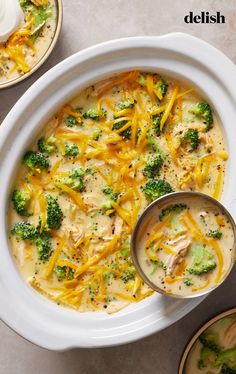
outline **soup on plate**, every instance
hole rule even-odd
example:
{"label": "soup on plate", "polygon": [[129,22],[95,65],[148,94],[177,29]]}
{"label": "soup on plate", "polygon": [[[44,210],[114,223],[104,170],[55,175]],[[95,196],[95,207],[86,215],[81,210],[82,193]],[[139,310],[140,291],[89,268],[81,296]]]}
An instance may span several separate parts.
{"label": "soup on plate", "polygon": [[54,0],[19,0],[20,5],[23,12],[24,21],[21,25],[4,43],[0,43],[0,84],[16,79],[29,72],[38,62],[43,56],[49,47],[53,39],[56,27],[57,10],[56,5]]}
{"label": "soup on plate", "polygon": [[236,372],[236,313],[227,317],[225,317],[216,322],[207,329],[198,339],[191,350],[186,363],[185,374],[235,374]]}
{"label": "soup on plate", "polygon": [[19,161],[19,171],[14,183],[9,212],[10,245],[22,276],[35,289],[58,304],[76,309],[81,312],[102,310],[112,313],[149,296],[154,292],[138,277],[130,256],[130,236],[137,219],[150,202],[161,196],[173,191],[185,190],[200,191],[219,199],[222,192],[227,155],[220,126],[211,107],[194,88],[172,78],[154,73],[132,71],[120,74],[95,84],[81,91],[73,100],[62,107],[50,120]]}

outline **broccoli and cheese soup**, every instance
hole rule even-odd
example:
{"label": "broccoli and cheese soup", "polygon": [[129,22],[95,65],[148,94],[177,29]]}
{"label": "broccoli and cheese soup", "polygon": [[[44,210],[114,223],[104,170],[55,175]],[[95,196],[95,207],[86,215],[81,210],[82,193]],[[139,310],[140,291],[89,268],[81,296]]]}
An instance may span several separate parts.
{"label": "broccoli and cheese soup", "polygon": [[172,191],[185,190],[201,191],[220,199],[227,157],[220,127],[211,108],[192,87],[187,87],[180,82],[157,74],[133,71],[120,74],[85,89],[72,101],[60,109],[49,121],[40,135],[24,155],[12,194],[9,217],[10,233],[10,243],[21,273],[28,283],[38,291],[59,304],[74,308],[82,312],[105,310],[110,313],[117,311],[133,302],[137,302],[151,295],[152,291],[138,277],[130,257],[130,236],[138,217],[151,201]]}
{"label": "broccoli and cheese soup", "polygon": [[18,78],[31,70],[43,56],[49,47],[53,39],[56,27],[57,10],[56,5],[54,0],[19,0],[20,5],[23,12],[24,18],[23,22],[20,26],[4,43],[0,43],[0,84]]}
{"label": "broccoli and cheese soup", "polygon": [[184,373],[187,374],[236,374],[236,313],[223,318],[211,325],[198,339],[191,350],[187,360]]}
{"label": "broccoli and cheese soup", "polygon": [[232,265],[233,257],[234,239],[234,228],[222,209],[214,204],[208,199],[194,195],[190,197],[180,195],[174,198],[172,202],[162,203],[154,209],[146,219],[141,230],[138,241],[137,256],[141,267],[144,273],[152,283],[165,293],[174,295],[187,296],[204,292],[214,287],[222,281]]}

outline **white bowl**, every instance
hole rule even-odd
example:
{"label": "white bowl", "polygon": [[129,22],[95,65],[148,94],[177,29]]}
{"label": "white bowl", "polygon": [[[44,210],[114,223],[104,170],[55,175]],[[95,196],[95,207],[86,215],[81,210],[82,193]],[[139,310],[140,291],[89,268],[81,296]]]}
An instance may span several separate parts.
{"label": "white bowl", "polygon": [[222,201],[236,219],[236,205],[235,201],[236,181],[234,175],[236,168],[236,157],[233,157],[236,145],[235,119],[236,115],[236,69],[232,62],[220,52],[206,43],[189,35],[176,33],[158,37],[142,37],[117,40],[101,44],[77,53],[59,64],[41,77],[21,98],[7,116],[0,129],[0,177],[1,183],[0,206],[0,235],[1,239],[0,260],[0,318],[19,334],[37,345],[54,350],[64,350],[74,347],[99,347],[117,345],[133,341],[161,330],[173,323],[188,313],[202,301],[202,297],[189,300],[175,300],[156,294],[113,315],[102,313],[81,313],[58,306],[34,291],[21,277],[13,260],[7,239],[7,216],[9,195],[19,161],[27,148],[52,114],[64,103],[71,99],[80,89],[117,72],[134,69],[162,72],[188,80],[198,87],[217,110],[220,119],[224,125],[225,138],[231,158],[228,162],[225,185]]}

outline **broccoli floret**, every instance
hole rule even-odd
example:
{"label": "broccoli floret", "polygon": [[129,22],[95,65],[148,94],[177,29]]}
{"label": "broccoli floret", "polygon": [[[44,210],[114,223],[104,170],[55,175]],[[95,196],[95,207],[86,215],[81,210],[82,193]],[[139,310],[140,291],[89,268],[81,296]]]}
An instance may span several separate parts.
{"label": "broccoli floret", "polygon": [[146,86],[146,76],[142,75],[144,74],[139,74],[139,75],[136,81],[138,82],[136,83],[138,83],[142,86]]}
{"label": "broccoli floret", "polygon": [[38,169],[48,169],[50,165],[48,158],[43,154],[39,152],[32,151],[28,151],[25,155],[23,159],[23,163],[27,166],[33,171],[35,171]]}
{"label": "broccoli floret", "polygon": [[134,279],[135,277],[135,268],[133,267],[129,267],[128,269],[124,270],[124,272],[121,278],[124,283],[128,283],[129,281]]}
{"label": "broccoli floret", "polygon": [[236,374],[236,369],[231,369],[228,365],[224,364],[223,364],[221,369],[220,374]]}
{"label": "broccoli floret", "polygon": [[184,281],[184,284],[188,287],[195,285],[194,284],[191,278],[184,278],[183,283]]}
{"label": "broccoli floret", "polygon": [[217,335],[212,332],[206,332],[201,335],[199,339],[201,343],[204,347],[206,347],[212,351],[216,353],[218,353],[221,351],[221,347],[220,347],[218,342]]}
{"label": "broccoli floret", "polygon": [[113,209],[112,205],[112,201],[113,202],[117,201],[119,195],[118,193],[114,193],[112,188],[108,186],[104,187],[102,190],[102,192],[110,199],[104,202],[103,201],[101,208],[105,211]]}
{"label": "broccoli floret", "polygon": [[161,132],[160,129],[160,121],[161,123],[162,114],[156,114],[158,115],[153,115],[152,118],[153,129],[156,135],[159,136],[160,136]]}
{"label": "broccoli floret", "polygon": [[79,149],[77,145],[73,143],[74,144],[68,143],[66,143],[65,146],[65,156],[68,157],[74,157],[78,156],[79,153]]}
{"label": "broccoli floret", "polygon": [[[131,138],[131,131],[130,127],[126,129],[120,133],[121,136],[128,140]],[[115,123],[112,128],[113,132],[115,130],[123,129],[121,128],[127,124],[127,121],[120,121],[122,122]]]}
{"label": "broccoli floret", "polygon": [[108,200],[104,202],[103,202],[101,206],[101,209],[105,211],[107,211],[113,209],[112,202],[112,200]]}
{"label": "broccoli floret", "polygon": [[41,153],[45,153],[50,154],[55,153],[57,150],[56,142],[56,138],[52,136],[48,138],[41,137],[38,141],[37,146],[38,144],[38,148]]}
{"label": "broccoli floret", "polygon": [[157,82],[156,81],[155,87],[158,91],[161,94],[162,98],[166,95],[168,88],[168,84],[165,82],[164,81],[161,77]]}
{"label": "broccoli floret", "polygon": [[164,162],[162,156],[159,154],[153,156],[148,158],[146,165],[144,169],[143,174],[149,178],[153,178],[159,174]]}
{"label": "broccoli floret", "polygon": [[192,255],[192,262],[191,266],[187,269],[190,274],[201,275],[205,273],[207,273],[212,270],[217,266],[214,254],[208,249],[200,244],[193,244],[191,248],[190,254]]}
{"label": "broccoli floret", "polygon": [[151,150],[156,153],[160,154],[163,158],[164,160],[165,156],[164,153],[159,145],[155,139],[153,134],[151,133],[150,132],[147,136],[148,144]]}
{"label": "broccoli floret", "polygon": [[100,131],[96,131],[93,135],[93,140],[98,141],[100,137],[101,137],[103,133],[102,130],[98,130]]}
{"label": "broccoli floret", "polygon": [[207,234],[207,236],[215,239],[219,239],[218,240],[222,238],[222,234],[223,235],[221,231],[217,229],[213,230],[210,230]]}
{"label": "broccoli floret", "polygon": [[215,362],[217,357],[217,353],[216,353],[207,347],[205,346],[203,346],[200,353],[200,359],[198,362],[198,367],[199,369],[210,368],[214,368],[215,366]]}
{"label": "broccoli floret", "polygon": [[189,143],[190,147],[189,152],[192,152],[197,149],[200,143],[199,135],[198,130],[194,129],[188,129],[185,133],[183,137],[181,139],[181,143]]}
{"label": "broccoli floret", "polygon": [[94,109],[90,109],[86,111],[83,115],[84,118],[87,119],[98,120],[96,121],[100,120],[100,118],[98,110]]}
{"label": "broccoli floret", "polygon": [[84,181],[83,179],[86,174],[90,173],[90,169],[75,168],[70,171],[69,175],[61,180],[61,182],[76,191],[82,192],[85,191],[85,186]]}
{"label": "broccoli floret", "polygon": [[37,238],[35,243],[37,248],[39,261],[40,260],[44,260],[43,261],[47,260],[50,256],[52,252],[52,249],[50,241],[51,237],[50,233],[46,231],[45,231]]}
{"label": "broccoli floret", "polygon": [[38,227],[35,227],[32,223],[25,221],[21,222],[19,222],[14,225],[11,231],[11,234],[22,240],[34,240],[38,237],[39,233],[39,231]]}
{"label": "broccoli floret", "polygon": [[74,116],[70,115],[66,117],[65,122],[67,127],[73,127],[78,125],[78,121],[77,120]]}
{"label": "broccoli floret", "polygon": [[60,267],[62,266],[56,266],[54,269],[54,273],[56,274],[58,281],[61,281],[66,278],[66,266]]}
{"label": "broccoli floret", "polygon": [[57,199],[50,195],[48,195],[46,196],[47,208],[47,225],[49,229],[57,230],[60,228],[63,218],[63,214],[61,209],[58,203]]}
{"label": "broccoli floret", "polygon": [[124,101],[123,101],[117,105],[120,107],[118,108],[122,110],[126,109],[130,109],[134,107],[135,103],[134,100],[132,103],[132,101],[128,99]]}
{"label": "broccoli floret", "polygon": [[197,117],[203,120],[206,125],[205,131],[209,131],[213,126],[213,119],[212,110],[209,104],[205,102],[199,102],[188,111],[193,114]]}
{"label": "broccoli floret", "polygon": [[166,194],[173,192],[173,188],[171,186],[166,180],[158,179],[150,179],[143,188],[143,192],[146,198],[149,202],[151,202],[160,197]]}
{"label": "broccoli floret", "polygon": [[229,369],[236,370],[236,344],[234,347],[220,352],[217,357],[216,362],[216,366],[224,365],[225,364]]}
{"label": "broccoli floret", "polygon": [[22,189],[20,190],[14,190],[12,196],[12,200],[14,208],[19,215],[26,216],[31,216],[32,214],[33,213],[28,211],[28,206],[30,202],[30,194],[26,191]]}
{"label": "broccoli floret", "polygon": [[178,204],[172,204],[167,207],[163,209],[162,210],[159,216],[159,220],[162,221],[168,214],[172,212],[176,214],[178,214],[182,212],[183,210],[188,209],[188,206],[185,204],[181,204],[182,203]]}
{"label": "broccoli floret", "polygon": [[119,195],[118,193],[114,193],[112,188],[108,186],[107,186],[103,188],[102,191],[105,194],[109,196],[112,201],[117,201]]}

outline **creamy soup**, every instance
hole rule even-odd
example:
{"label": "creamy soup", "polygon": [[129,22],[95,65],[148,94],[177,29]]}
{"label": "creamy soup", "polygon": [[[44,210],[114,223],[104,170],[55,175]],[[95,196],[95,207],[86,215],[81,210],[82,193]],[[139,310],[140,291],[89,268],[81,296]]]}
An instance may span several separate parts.
{"label": "creamy soup", "polygon": [[9,38],[6,43],[0,43],[0,84],[18,78],[31,70],[43,56],[49,47],[53,38],[55,32],[57,15],[55,1],[53,0],[19,0],[20,4],[23,10],[25,18],[23,26],[12,34]]}
{"label": "creamy soup", "polygon": [[137,255],[139,263],[146,276],[160,289],[170,294],[185,296],[204,291],[213,287],[221,281],[225,274],[231,266],[232,262],[234,239],[234,233],[232,225],[222,211],[206,199],[197,197],[185,198],[180,197],[174,199],[172,203],[163,204],[157,209],[153,209],[150,216],[144,221],[139,240]]}
{"label": "creamy soup", "polygon": [[29,148],[18,168],[19,172],[15,182],[9,214],[10,242],[17,264],[25,280],[41,293],[58,303],[83,311],[105,310],[110,313],[115,312],[133,302],[137,302],[153,293],[138,277],[130,257],[130,235],[138,217],[150,202],[158,197],[174,190],[198,190],[220,199],[224,178],[226,156],[220,127],[209,105],[205,103],[194,89],[172,79],[155,74],[133,71],[115,76],[85,89],[72,101],[60,109],[49,121],[42,132]]}
{"label": "creamy soup", "polygon": [[188,357],[184,373],[187,374],[236,374],[236,314],[224,318],[215,323],[206,330],[195,343]]}

